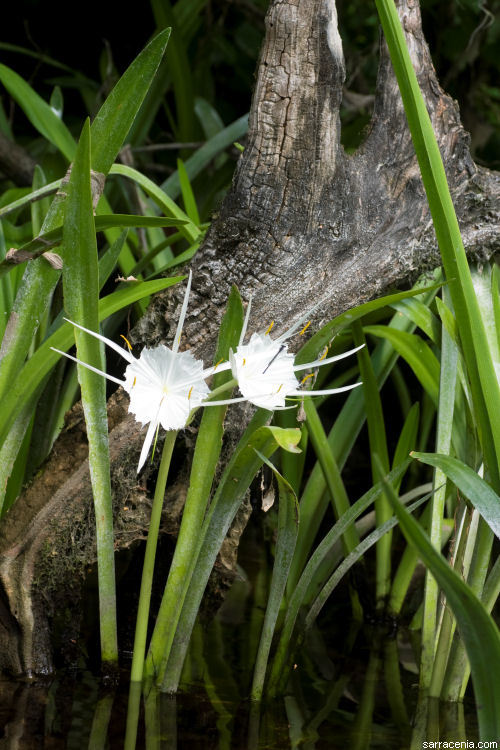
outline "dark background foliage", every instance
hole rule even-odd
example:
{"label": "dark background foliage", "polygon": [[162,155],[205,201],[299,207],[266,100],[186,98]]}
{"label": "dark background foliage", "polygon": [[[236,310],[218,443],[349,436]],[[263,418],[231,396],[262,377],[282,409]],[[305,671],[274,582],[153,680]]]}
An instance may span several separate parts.
{"label": "dark background foliage", "polygon": [[[35,54],[31,56],[4,48],[0,50],[1,60],[19,72],[48,100],[56,83],[64,90],[64,120],[77,131],[89,105],[91,90],[95,107],[126,66],[142,48],[155,29],[158,7],[166,7],[162,1],[125,6],[122,2],[92,0],[84,5],[66,3],[61,0],[21,0],[4,9],[1,42],[21,46]],[[459,101],[465,126],[471,133],[473,155],[478,162],[497,169],[500,164],[500,89],[499,82],[500,0],[421,0],[424,28],[440,79],[447,90]],[[183,4],[196,20],[196,30],[184,48],[191,72],[194,94],[202,96],[214,106],[226,125],[248,110],[256,60],[264,28],[264,16],[269,0],[184,0]],[[374,60],[378,47],[378,26],[374,4],[363,0],[337,0],[347,65],[346,89],[354,95],[345,97],[343,143],[350,151],[359,143],[369,118],[376,71]],[[175,106],[169,94],[149,134],[149,141],[177,140]],[[28,140],[34,136],[22,114],[2,95],[5,114],[17,138]],[[204,137],[194,115],[191,132],[183,134],[196,140]],[[46,60],[47,55],[73,70],[58,69]],[[168,166],[169,159],[164,154],[156,160]]]}

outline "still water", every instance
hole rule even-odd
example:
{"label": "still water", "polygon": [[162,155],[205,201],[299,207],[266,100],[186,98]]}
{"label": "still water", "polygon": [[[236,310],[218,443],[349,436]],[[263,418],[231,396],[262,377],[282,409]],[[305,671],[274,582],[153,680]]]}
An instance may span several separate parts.
{"label": "still water", "polygon": [[[218,619],[207,628],[197,627],[185,674],[192,682],[174,697],[152,692],[147,696],[136,694],[136,718],[130,710],[128,672],[124,670],[117,688],[106,690],[90,670],[62,671],[45,683],[29,684],[4,678],[0,680],[0,750],[62,749],[83,750],[146,748],[150,750],[283,750],[287,748],[303,748],[307,750],[332,750],[381,748],[402,750],[409,747],[417,695],[415,666],[410,645],[405,632],[380,642],[373,628],[361,628],[342,652],[335,654],[321,637],[304,648],[300,664],[295,665],[285,697],[256,707],[247,701],[248,687],[244,669],[231,667],[235,654],[244,644],[244,640],[234,638],[234,630]],[[423,732],[427,740],[477,740],[474,716],[468,717],[466,730],[462,704],[436,708],[433,728]]]}

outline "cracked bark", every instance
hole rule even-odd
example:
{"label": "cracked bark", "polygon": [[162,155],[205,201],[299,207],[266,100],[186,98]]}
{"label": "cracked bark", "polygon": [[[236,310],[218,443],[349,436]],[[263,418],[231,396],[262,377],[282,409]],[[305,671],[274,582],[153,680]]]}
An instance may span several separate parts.
{"label": "cracked bark", "polygon": [[[354,155],[346,155],[341,147],[339,114],[345,71],[334,0],[273,0],[266,18],[266,35],[258,67],[246,149],[239,161],[231,188],[193,264],[193,290],[184,337],[199,356],[212,357],[218,325],[232,283],[237,283],[244,299],[254,295],[250,328],[272,319],[285,327],[314,301],[322,303],[315,324],[413,278],[439,263],[432,224],[400,98],[385,45],[381,45],[378,80],[372,120],[363,144]],[[43,471],[21,498],[0,530],[0,577],[3,587],[3,616],[0,611],[1,666],[15,671],[46,672],[52,670],[49,611],[74,588],[94,558],[93,544],[79,547],[67,574],[56,562],[71,547],[75,524],[86,540],[94,538],[85,444],[80,440],[81,462],[73,465],[74,441],[70,431],[61,437]],[[419,6],[417,0],[399,0],[398,7],[413,60],[442,153],[467,252],[476,259],[490,258],[499,248],[500,176],[473,164],[457,106],[440,88],[421,29]],[[119,394],[110,406],[112,455],[118,549],[143,532],[150,507],[147,488],[138,484],[133,472],[142,438]],[[182,288],[158,295],[132,335],[134,344],[169,342],[175,329]],[[183,471],[168,493],[174,509],[181,505],[186,480]],[[243,515],[226,562],[230,569],[238,535],[246,520]],[[43,582],[54,579],[57,569],[57,586],[44,590]],[[129,537],[123,529],[130,522],[134,530]],[[58,518],[58,525],[45,523],[47,518]]]}

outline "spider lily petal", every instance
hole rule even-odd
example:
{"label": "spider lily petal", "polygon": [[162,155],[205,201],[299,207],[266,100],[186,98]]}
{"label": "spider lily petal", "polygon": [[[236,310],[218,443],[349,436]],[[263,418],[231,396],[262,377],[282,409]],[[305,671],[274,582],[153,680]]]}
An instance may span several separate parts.
{"label": "spider lily petal", "polygon": [[330,358],[322,359],[320,358],[308,364],[294,365],[294,371],[295,372],[329,364],[342,359],[355,353],[365,346],[365,344],[363,344],[353,349],[331,357]]}
{"label": "spider lily petal", "polygon": [[285,399],[289,397],[323,395],[345,392],[361,384],[357,383],[339,388],[318,391],[301,389],[301,385],[295,376],[295,372],[319,367],[344,358],[358,351],[360,347],[329,358],[321,358],[306,364],[294,364],[294,355],[288,352],[288,346],[285,342],[304,322],[318,306],[299,318],[285,333],[273,340],[270,335],[271,325],[265,333],[253,333],[247,345],[242,342],[247,328],[251,299],[248,305],[239,345],[234,353],[230,351],[230,363],[233,375],[238,383],[239,390],[246,399],[257,406],[270,410],[285,409]]}
{"label": "spider lily petal", "polygon": [[156,432],[160,424],[166,430],[179,430],[186,426],[191,411],[202,404],[210,392],[204,380],[215,369],[204,370],[202,361],[195,358],[190,351],[179,352],[179,345],[186,313],[191,283],[191,272],[190,272],[175,338],[171,349],[163,345],[152,348],[144,348],[138,359],[109,339],[76,323],[72,324],[103,342],[119,353],[128,362],[123,381],[107,374],[63,352],[55,350],[83,366],[122,386],[130,397],[129,412],[133,414],[138,422],[149,425],[141,452],[137,472],[141,470],[149,452]]}

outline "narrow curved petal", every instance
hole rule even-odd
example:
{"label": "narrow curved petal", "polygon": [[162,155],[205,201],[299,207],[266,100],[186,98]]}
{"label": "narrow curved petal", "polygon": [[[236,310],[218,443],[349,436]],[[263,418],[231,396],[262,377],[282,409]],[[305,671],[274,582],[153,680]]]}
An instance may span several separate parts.
{"label": "narrow curved petal", "polygon": [[156,431],[158,427],[158,422],[154,421],[151,421],[148,428],[141,452],[138,465],[137,472],[138,473],[140,472],[146,460],[150,450]]}
{"label": "narrow curved petal", "polygon": [[231,361],[226,361],[211,367],[204,369],[202,375],[203,378],[207,378],[216,373],[222,372],[231,369]]}
{"label": "narrow curved petal", "polygon": [[294,392],[288,392],[286,397],[297,396],[320,396],[327,395],[336,394],[348,391],[362,385],[362,382],[358,382],[350,385],[337,388],[321,390],[298,390]]}
{"label": "narrow curved petal", "polygon": [[242,345],[244,339],[246,334],[249,319],[250,315],[252,300],[251,294],[248,300],[247,308],[241,333],[238,346]]}
{"label": "narrow curved petal", "polygon": [[52,350],[60,354],[84,367],[104,377],[109,380],[118,384],[122,386],[125,384],[125,381],[121,380],[102,371],[60,350],[51,347]]}
{"label": "narrow curved petal", "polygon": [[290,328],[274,340],[280,343],[286,340],[292,336],[295,332],[307,319],[311,317],[321,304],[321,302],[319,302],[300,317],[298,319]]}
{"label": "narrow curved petal", "polygon": [[314,361],[307,364],[295,365],[293,370],[296,372],[301,370],[310,369],[332,363],[347,357],[355,353],[365,346],[365,343],[355,348],[346,352],[324,359],[319,359]]}
{"label": "narrow curved petal", "polygon": [[215,406],[226,405],[248,401],[247,397],[237,397],[229,399],[221,400],[207,400],[202,403],[202,406]]}
{"label": "narrow curved petal", "polygon": [[132,354],[111,340],[98,333],[84,327],[66,318],[64,318],[67,322],[85,332],[102,341],[107,345],[114,350],[130,363],[134,361],[135,359]]}
{"label": "narrow curved petal", "polygon": [[172,346],[172,351],[174,354],[178,352],[179,347],[188,304],[190,291],[191,287],[192,277],[192,271],[190,270],[184,298],[180,314],[176,332],[174,340]]}

